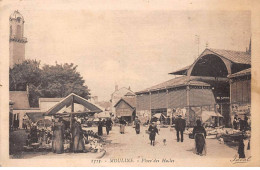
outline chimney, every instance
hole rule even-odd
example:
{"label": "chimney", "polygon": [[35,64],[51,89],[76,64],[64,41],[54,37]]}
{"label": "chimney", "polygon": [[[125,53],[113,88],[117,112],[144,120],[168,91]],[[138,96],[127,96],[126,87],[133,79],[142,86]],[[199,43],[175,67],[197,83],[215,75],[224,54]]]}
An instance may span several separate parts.
{"label": "chimney", "polygon": [[115,91],[118,91],[118,85],[115,85]]}
{"label": "chimney", "polygon": [[128,90],[131,90],[131,87],[129,86]]}

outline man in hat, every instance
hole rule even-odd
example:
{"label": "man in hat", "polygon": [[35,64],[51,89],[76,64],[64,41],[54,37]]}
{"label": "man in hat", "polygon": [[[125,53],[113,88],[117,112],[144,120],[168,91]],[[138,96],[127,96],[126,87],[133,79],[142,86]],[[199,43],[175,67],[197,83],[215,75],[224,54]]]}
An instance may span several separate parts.
{"label": "man in hat", "polygon": [[178,115],[178,117],[175,122],[176,122],[175,125],[175,127],[177,135],[177,142],[179,142],[179,133],[181,133],[181,142],[183,142],[183,133],[185,129],[186,125],[186,123],[185,119],[182,118],[182,115]]}

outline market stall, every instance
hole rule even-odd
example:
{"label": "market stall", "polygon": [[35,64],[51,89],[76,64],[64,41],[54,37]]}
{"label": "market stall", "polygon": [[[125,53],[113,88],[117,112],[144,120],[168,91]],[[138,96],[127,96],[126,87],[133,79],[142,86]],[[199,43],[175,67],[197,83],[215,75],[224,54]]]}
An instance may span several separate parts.
{"label": "market stall", "polygon": [[[84,144],[89,144],[91,139],[96,137],[95,141],[98,143],[102,140],[89,132],[82,130],[81,126],[82,126],[83,122],[85,117],[92,116],[96,113],[102,112],[102,110],[96,106],[85,99],[72,93],[54,106],[45,113],[34,114],[35,119],[39,119],[32,130],[33,142],[28,142],[27,147],[32,147],[33,149],[37,149],[44,148],[49,149],[53,146],[54,129],[56,128],[56,124],[61,124],[62,139],[63,143],[64,152],[70,152],[72,149],[73,143],[72,136],[72,132],[75,119],[76,121],[75,123],[79,124],[79,128],[83,134],[83,138]],[[82,112],[74,112],[74,102],[82,105],[87,109]],[[60,113],[59,111],[65,107],[71,107],[71,112],[66,112]],[[93,147],[98,148],[97,146],[98,144],[94,145],[93,143]],[[39,131],[42,134],[48,134],[44,137],[46,135],[40,135]],[[91,147],[84,147],[90,149],[94,149]],[[39,136],[44,136],[40,138]]]}
{"label": "market stall", "polygon": [[208,127],[217,127],[221,125],[223,120],[223,116],[220,113],[212,111],[202,111],[201,117],[202,121],[203,124]]}

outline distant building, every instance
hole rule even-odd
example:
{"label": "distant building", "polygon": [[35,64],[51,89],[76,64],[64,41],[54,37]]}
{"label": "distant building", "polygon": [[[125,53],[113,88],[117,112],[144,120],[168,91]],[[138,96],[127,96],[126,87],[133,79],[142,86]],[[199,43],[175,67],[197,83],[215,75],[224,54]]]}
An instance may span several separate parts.
{"label": "distant building", "polygon": [[124,119],[124,120],[130,123],[132,123],[135,118],[136,114],[136,99],[134,98],[124,97],[122,98],[116,103],[114,107],[115,107],[115,112],[117,117],[125,118]]}
{"label": "distant building", "polygon": [[136,115],[136,99],[134,98],[133,98],[126,97],[122,98],[116,103],[114,107],[115,107],[115,113],[117,117],[121,117],[125,120],[130,123],[132,123]]}
{"label": "distant building", "polygon": [[25,59],[25,45],[27,42],[27,38],[24,37],[24,24],[25,22],[23,16],[16,10],[10,15],[9,20],[10,29],[9,42],[9,67],[12,68],[16,64],[21,64]]}
{"label": "distant building", "polygon": [[93,103],[98,103],[98,96],[91,96],[90,99]]}
{"label": "distant building", "polygon": [[9,100],[10,98],[9,106],[11,107],[10,110],[12,117],[10,122],[13,124],[14,121],[19,120],[19,128],[22,128],[22,124],[24,116],[27,112],[33,112],[41,110],[38,108],[30,108],[29,102],[28,95],[27,91],[9,91]]}
{"label": "distant building", "polygon": [[131,98],[135,98],[135,93],[131,90],[130,86],[129,88],[123,87],[119,89],[118,88],[117,84],[115,87],[115,91],[111,94],[111,98],[110,103],[111,101],[111,111],[114,115],[115,113],[115,107],[114,107],[115,105],[121,98],[126,97]]}

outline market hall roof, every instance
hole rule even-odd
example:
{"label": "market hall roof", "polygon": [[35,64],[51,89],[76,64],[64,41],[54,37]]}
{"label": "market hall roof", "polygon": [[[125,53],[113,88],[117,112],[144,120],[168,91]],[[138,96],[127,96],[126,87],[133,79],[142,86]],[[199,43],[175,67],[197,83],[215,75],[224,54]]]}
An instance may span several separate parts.
{"label": "market hall roof", "polygon": [[[228,60],[233,63],[242,64],[246,64],[251,65],[251,54],[247,52],[239,51],[226,50],[220,49],[205,49],[199,57],[200,58],[209,54],[212,54],[217,56],[222,57]],[[193,64],[177,70],[173,72],[172,72],[168,74],[179,75],[187,75],[187,71],[199,60],[196,60]]]}
{"label": "market hall roof", "polygon": [[136,94],[145,93],[153,91],[163,90],[171,88],[184,86],[188,85],[201,86],[210,86],[210,84],[201,81],[191,80],[190,80],[188,76],[179,76],[181,77],[177,77],[164,82],[151,87],[138,92],[136,92]]}
{"label": "market hall roof", "polygon": [[26,109],[30,109],[29,101],[27,93],[27,91],[9,91],[9,95],[10,99],[13,104],[13,109],[18,110]]}
{"label": "market hall roof", "polygon": [[229,75],[228,78],[240,77],[241,76],[250,75],[251,73],[251,68],[250,68],[243,70],[233,74]]}
{"label": "market hall roof", "polygon": [[187,66],[183,68],[182,68],[168,74],[181,75],[186,75],[187,70],[192,66],[190,65],[188,66]]}
{"label": "market hall roof", "polygon": [[64,107],[66,106],[70,106],[73,103],[77,103],[82,105],[88,109],[90,111],[88,112],[93,112],[97,113],[102,112],[102,110],[94,104],[93,104],[86,99],[79,96],[73,93],[72,93],[63,99],[58,103],[50,109],[47,111],[45,115],[51,115],[55,114],[59,111]]}
{"label": "market hall roof", "polygon": [[249,53],[241,51],[224,50],[218,49],[207,49],[209,50],[216,54],[221,56],[229,60],[234,63],[243,64],[251,64],[251,55]]}

